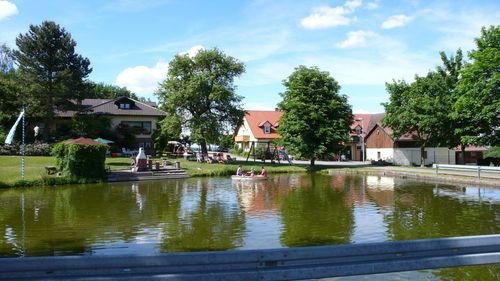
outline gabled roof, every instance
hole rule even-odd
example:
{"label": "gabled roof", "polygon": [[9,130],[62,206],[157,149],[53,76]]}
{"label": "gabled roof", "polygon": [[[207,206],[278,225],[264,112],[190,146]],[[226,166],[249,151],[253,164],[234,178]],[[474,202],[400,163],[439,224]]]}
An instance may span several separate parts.
{"label": "gabled roof", "polygon": [[[163,116],[166,114],[164,112],[154,107],[147,103],[145,103],[126,97],[119,97],[115,99],[86,99],[82,100],[82,104],[89,112],[113,115],[128,116]],[[65,111],[63,112],[57,112],[55,116],[64,117],[72,117],[77,113],[74,111]],[[133,105],[130,109],[123,109],[119,108],[119,103],[123,101],[127,101]]]}
{"label": "gabled roof", "polygon": [[[280,135],[276,131],[277,126],[279,120],[283,114],[282,112],[278,111],[267,111],[247,110],[245,116],[247,122],[254,137],[258,139],[271,139],[280,138]],[[263,126],[267,122],[269,122],[271,126],[271,130],[270,134],[264,134],[263,128],[258,126]]]}
{"label": "gabled roof", "polygon": [[366,137],[369,132],[379,123],[380,123],[385,114],[386,113],[366,114],[355,114],[357,113],[353,114],[353,122],[351,125],[351,130],[354,132],[350,134],[352,135],[356,135],[355,130],[356,126],[361,126],[363,131],[362,136]]}

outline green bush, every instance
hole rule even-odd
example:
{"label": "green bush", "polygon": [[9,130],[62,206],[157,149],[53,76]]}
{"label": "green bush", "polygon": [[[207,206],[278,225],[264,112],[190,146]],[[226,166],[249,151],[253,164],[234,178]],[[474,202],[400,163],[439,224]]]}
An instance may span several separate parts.
{"label": "green bush", "polygon": [[[31,144],[25,144],[25,148],[24,148],[26,156],[50,156],[52,148],[50,144],[46,143],[37,143]],[[22,147],[19,143],[15,143],[10,145],[8,144],[0,144],[0,155],[22,155]]]}
{"label": "green bush", "polygon": [[71,178],[85,180],[104,179],[106,175],[105,168],[105,157],[108,146],[106,145],[87,145],[75,144],[59,143],[54,146],[52,152],[56,159],[56,164],[61,172],[62,170],[62,174]]}

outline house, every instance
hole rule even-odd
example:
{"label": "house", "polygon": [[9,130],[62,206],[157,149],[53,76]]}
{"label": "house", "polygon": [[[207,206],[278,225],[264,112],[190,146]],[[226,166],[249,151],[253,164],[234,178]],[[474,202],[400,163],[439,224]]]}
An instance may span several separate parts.
{"label": "house", "polygon": [[[384,114],[371,117],[371,121],[367,125],[368,130],[365,137],[366,151],[366,160],[383,160],[398,165],[420,165],[421,153],[420,147],[411,132],[407,133],[396,139],[393,138],[393,130],[388,127],[384,127],[381,123]],[[425,165],[434,164],[455,164],[455,150],[444,147],[426,147],[424,153]]]}
{"label": "house", "polygon": [[235,138],[235,143],[241,148],[246,151],[250,149],[252,143],[263,143],[267,144],[272,142],[272,141],[281,137],[276,131],[279,125],[279,120],[283,114],[281,111],[268,111],[248,110],[244,116],[243,125],[238,128]]}
{"label": "house", "polygon": [[465,158],[465,162],[462,156],[462,152],[460,147],[455,148],[456,154],[456,159],[457,163],[462,164],[462,163],[469,164],[478,164],[478,160],[479,162],[482,158],[483,160],[483,154],[488,150],[484,147],[479,147],[471,145],[465,147],[465,152],[464,150]]}
{"label": "house", "polygon": [[[155,103],[143,102],[126,97],[120,97],[115,99],[86,99],[82,100],[81,104],[86,112],[106,115],[111,117],[111,125],[113,129],[119,126],[126,126],[134,129],[137,144],[135,148],[143,147],[148,155],[153,151],[153,142],[151,137],[153,132],[157,127],[157,123],[160,118],[167,114],[155,107]],[[72,118],[77,112],[73,111],[56,112],[57,121],[56,126],[62,127],[70,125]]]}
{"label": "house", "polygon": [[[351,140],[345,143],[347,150],[347,154],[346,156],[347,160],[359,161],[363,160],[363,151],[362,147],[364,143],[366,148],[366,143],[365,141],[367,134],[376,124],[380,122],[384,115],[384,113],[378,113],[376,114],[353,114],[353,121],[351,125],[351,130],[350,134]],[[366,156],[364,159],[367,159]]]}

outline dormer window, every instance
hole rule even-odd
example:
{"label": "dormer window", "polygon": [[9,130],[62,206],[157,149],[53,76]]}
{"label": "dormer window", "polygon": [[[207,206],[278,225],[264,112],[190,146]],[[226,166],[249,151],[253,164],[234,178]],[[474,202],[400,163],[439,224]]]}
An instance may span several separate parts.
{"label": "dormer window", "polygon": [[130,104],[128,103],[120,103],[119,106],[120,109],[130,109]]}
{"label": "dormer window", "polygon": [[270,134],[271,132],[271,127],[269,123],[266,123],[264,126],[264,133],[266,134]]}

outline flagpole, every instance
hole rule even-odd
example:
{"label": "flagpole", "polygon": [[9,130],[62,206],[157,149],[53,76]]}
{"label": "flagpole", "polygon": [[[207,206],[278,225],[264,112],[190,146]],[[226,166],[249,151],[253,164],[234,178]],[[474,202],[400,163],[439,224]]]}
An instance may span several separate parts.
{"label": "flagpole", "polygon": [[[25,114],[23,114],[22,119],[22,178],[24,181],[25,169]],[[23,108],[23,112],[25,112],[24,106]]]}

